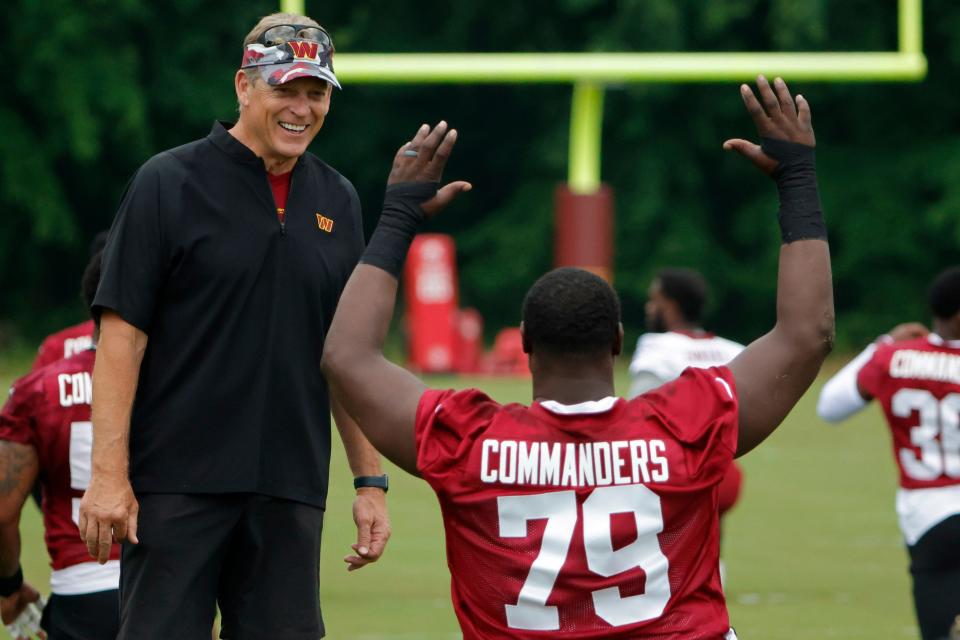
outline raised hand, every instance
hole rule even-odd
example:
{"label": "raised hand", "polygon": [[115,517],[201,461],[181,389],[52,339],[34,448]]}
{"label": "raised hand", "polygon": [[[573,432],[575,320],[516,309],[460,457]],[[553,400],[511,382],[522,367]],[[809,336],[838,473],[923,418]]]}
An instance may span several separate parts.
{"label": "raised hand", "polygon": [[[757,79],[757,86],[760,97],[759,101],[750,87],[746,83],[740,86],[741,96],[761,138],[786,141],[814,147],[815,140],[809,103],[800,95],[792,97],[786,84],[781,78],[775,78],[773,88],[764,76],[760,75]],[[736,151],[750,160],[762,171],[769,175],[777,168],[778,161],[766,154],[760,146],[747,140],[736,138],[724,142],[723,149]]]}
{"label": "raised hand", "polygon": [[[443,171],[457,139],[457,129],[450,129],[444,120],[431,129],[427,124],[422,125],[412,140],[400,147],[395,156],[392,168],[387,181],[388,185],[416,182],[425,182],[440,183]],[[420,205],[426,216],[431,217],[448,205],[458,194],[471,190],[473,185],[464,181],[456,181],[439,188],[435,196]]]}

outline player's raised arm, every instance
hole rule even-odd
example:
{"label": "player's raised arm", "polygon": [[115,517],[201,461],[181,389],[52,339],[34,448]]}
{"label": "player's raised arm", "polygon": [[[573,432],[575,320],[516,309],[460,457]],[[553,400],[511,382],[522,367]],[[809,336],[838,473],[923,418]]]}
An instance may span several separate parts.
{"label": "player's raised arm", "polygon": [[375,447],[396,464],[411,473],[417,474],[414,429],[417,406],[426,385],[414,375],[387,360],[383,354],[383,346],[393,314],[400,273],[411,242],[422,220],[440,211],[458,194],[471,188],[467,182],[453,182],[438,189],[444,167],[456,141],[457,133],[442,122],[433,128],[423,125],[412,140],[398,150],[389,177],[380,221],[360,262],[347,282],[325,341],[322,368],[333,393]]}
{"label": "player's raised arm", "polygon": [[738,455],[745,454],[771,434],[786,416],[815,378],[824,359],[833,346],[834,316],[829,248],[817,188],[814,158],[815,141],[809,104],[802,96],[792,97],[784,81],[777,77],[772,88],[762,75],[757,80],[759,101],[748,85],[741,85],[741,96],[761,138],[761,146],[739,138],[724,142],[725,149],[738,151],[777,182],[780,201],[779,219],[783,240],[780,255],[777,295],[777,319],[773,330],[749,345],[729,366],[735,377],[740,406]]}

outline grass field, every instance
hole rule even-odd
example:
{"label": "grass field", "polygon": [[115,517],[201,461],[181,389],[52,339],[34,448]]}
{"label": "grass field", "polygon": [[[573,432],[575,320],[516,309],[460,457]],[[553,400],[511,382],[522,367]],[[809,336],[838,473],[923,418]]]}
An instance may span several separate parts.
{"label": "grass field", "polygon": [[[840,427],[826,425],[817,419],[814,409],[820,380],[774,436],[742,460],[745,473],[744,496],[725,524],[724,557],[727,564],[728,602],[732,622],[743,640],[860,639],[917,638],[910,597],[906,558],[892,506],[896,482],[886,428],[876,406]],[[394,533],[386,554],[379,563],[349,575],[341,562],[355,533],[350,513],[352,494],[351,477],[340,448],[335,446],[331,474],[332,487],[325,524],[321,582],[323,609],[329,638],[363,640],[460,638],[449,600],[441,522],[436,501],[426,484],[390,467],[392,487],[389,496]],[[49,574],[39,515],[31,503],[25,511],[22,527],[24,541],[23,564],[27,579],[44,591]],[[530,389],[527,381],[438,377],[428,380],[433,387],[481,386],[501,401],[529,401]],[[22,352],[0,356],[0,384],[4,388],[14,376],[28,368],[31,353]],[[626,372],[621,371],[617,391],[626,391]]]}

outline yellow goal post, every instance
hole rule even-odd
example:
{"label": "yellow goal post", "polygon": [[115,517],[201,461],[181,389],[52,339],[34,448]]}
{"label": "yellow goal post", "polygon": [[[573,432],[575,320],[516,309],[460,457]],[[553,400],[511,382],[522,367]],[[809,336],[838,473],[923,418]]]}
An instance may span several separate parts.
{"label": "yellow goal post", "polygon": [[[570,128],[568,183],[574,193],[595,193],[600,185],[600,167],[604,83],[636,83],[745,82],[760,74],[785,77],[791,81],[858,82],[920,81],[926,76],[927,62],[922,50],[922,0],[898,0],[898,50],[890,52],[805,52],[801,53],[745,52],[690,53],[685,52],[631,53],[419,53],[393,54],[339,53],[336,60],[338,78],[349,83],[408,84],[452,83],[569,83],[573,85]],[[304,14],[304,0],[280,0],[281,11]]]}

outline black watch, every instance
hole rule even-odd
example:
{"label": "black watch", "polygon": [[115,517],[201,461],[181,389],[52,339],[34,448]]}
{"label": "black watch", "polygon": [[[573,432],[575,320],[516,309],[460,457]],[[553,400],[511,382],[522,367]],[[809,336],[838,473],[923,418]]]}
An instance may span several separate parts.
{"label": "black watch", "polygon": [[388,476],[385,474],[378,476],[359,476],[354,478],[354,485],[355,489],[366,488],[377,488],[381,489],[386,493],[389,487]]}

